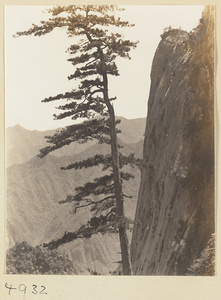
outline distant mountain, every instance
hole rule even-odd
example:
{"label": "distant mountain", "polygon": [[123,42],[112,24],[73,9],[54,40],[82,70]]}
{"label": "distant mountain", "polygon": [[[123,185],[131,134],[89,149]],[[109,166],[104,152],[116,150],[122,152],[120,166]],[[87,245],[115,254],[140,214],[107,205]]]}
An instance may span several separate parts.
{"label": "distant mountain", "polygon": [[140,141],[140,140],[144,138],[144,134],[146,123],[146,118],[128,119],[122,117],[118,117],[116,118],[121,120],[121,122],[118,126],[118,128],[123,132],[118,135],[121,140],[125,143],[127,144],[136,143]]}
{"label": "distant mountain", "polygon": [[[7,128],[6,133],[6,150],[7,154],[6,158],[7,166],[10,166],[14,164],[19,164],[23,163],[27,161],[38,154],[40,149],[48,145],[45,136],[54,134],[56,130],[41,131],[33,130],[32,131],[25,129],[19,125],[15,125],[17,126]],[[128,120],[122,117],[118,117],[122,121],[117,127],[123,132],[119,134],[119,136],[123,143],[129,144],[132,143],[136,143],[142,139],[144,135],[144,131],[146,120],[147,119],[143,118]],[[74,155],[83,151],[92,145],[96,143],[94,141],[83,144],[73,143],[70,145],[57,150],[53,152],[54,156]]]}
{"label": "distant mountain", "polygon": [[[6,141],[17,141],[17,152],[15,146],[7,147],[11,154],[14,151],[17,155],[14,159],[14,164],[7,168],[7,226],[8,246],[10,247],[16,242],[26,241],[33,246],[39,244],[60,238],[67,231],[75,231],[91,217],[91,213],[89,209],[78,210],[76,214],[71,214],[72,204],[57,204],[60,200],[65,199],[68,194],[74,194],[75,187],[82,185],[86,182],[90,181],[104,173],[100,166],[92,168],[77,170],[61,170],[62,167],[74,162],[81,160],[99,153],[105,154],[110,151],[108,145],[95,143],[83,144],[84,148],[78,153],[73,155],[69,155],[70,149],[63,150],[63,156],[59,153],[60,156],[48,155],[42,159],[35,156],[38,151],[43,145],[45,134],[53,134],[53,131],[45,132],[29,131],[19,126],[7,129],[7,134],[12,135]],[[88,273],[88,268],[107,274],[111,269],[112,271],[119,265],[112,262],[120,260],[118,234],[98,234],[87,240],[77,240],[59,247],[75,262],[77,273],[82,274]],[[145,118],[134,122],[141,125],[135,138],[135,126],[125,119],[122,119],[122,128],[124,129],[120,136],[123,146],[122,150],[126,155],[134,151],[139,158],[142,150],[144,127],[142,132],[141,128]],[[134,174],[135,178],[125,183],[124,188],[125,193],[129,195],[134,195],[133,199],[125,199],[125,208],[126,214],[130,219],[134,219],[134,216],[140,178],[140,171],[136,168],[131,168],[127,167],[127,170]],[[78,144],[72,146],[73,151],[79,151]],[[132,140],[135,143],[125,143]],[[127,132],[132,131],[131,137]],[[22,160],[26,160],[25,162],[21,163]]]}
{"label": "distant mountain", "polygon": [[[28,130],[17,124],[16,126],[8,128],[6,131],[6,154],[7,152],[6,158],[7,166],[10,166],[14,164],[20,164],[25,162],[29,160],[38,154],[40,149],[48,145],[47,141],[44,136],[49,136],[54,134],[56,130],[42,131],[33,130],[33,131]],[[53,155],[55,156],[72,155],[80,152],[84,150],[92,144],[96,142],[88,142],[87,144],[83,144],[73,143],[68,147],[64,147],[58,150],[54,151]]]}

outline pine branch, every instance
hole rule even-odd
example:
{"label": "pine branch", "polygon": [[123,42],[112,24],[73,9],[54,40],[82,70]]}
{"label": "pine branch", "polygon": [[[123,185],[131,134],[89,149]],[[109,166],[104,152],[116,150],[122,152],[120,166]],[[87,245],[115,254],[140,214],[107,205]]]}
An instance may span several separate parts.
{"label": "pine branch", "polygon": [[[44,147],[44,148],[40,149],[40,153],[39,153],[38,157],[42,158],[51,152],[77,141],[79,143],[84,143],[89,140],[93,140],[95,139],[99,141],[99,143],[110,143],[109,134],[110,136],[109,119],[102,118],[96,119],[97,118],[82,122],[84,123],[71,125],[59,130],[52,136],[46,136],[47,142],[54,145]],[[119,123],[118,119],[115,124]],[[119,129],[117,132],[121,132]]]}
{"label": "pine branch", "polygon": [[[89,119],[93,118],[98,115],[102,115],[105,111],[106,109],[106,105],[100,102],[97,102],[96,99],[90,98],[90,101],[88,101],[85,103],[78,104],[77,106],[67,112],[61,113],[57,115],[55,114],[53,115],[55,120],[64,119],[62,118],[70,117],[74,120],[78,119],[79,118],[85,118]],[[67,109],[67,106],[63,106],[63,109]]]}
{"label": "pine branch", "polygon": [[68,78],[69,80],[74,79],[83,79],[88,77],[89,76],[93,75],[97,75],[97,70],[91,70],[93,69],[85,71],[84,72],[79,69],[81,68],[78,68],[73,75],[68,76]]}
{"label": "pine branch", "polygon": [[100,164],[107,164],[107,162],[110,166],[112,159],[113,158],[109,155],[98,155],[98,154],[94,156],[82,161],[76,162],[65,167],[61,167],[62,170],[79,169],[86,168],[90,167],[97,166]]}
{"label": "pine branch", "polygon": [[131,199],[135,196],[131,195],[127,195],[123,193],[123,195],[126,199],[127,198]]}
{"label": "pine branch", "polygon": [[49,97],[44,99],[44,100],[41,101],[44,102],[49,102],[57,100],[65,99],[69,100],[70,99],[81,100],[84,96],[84,91],[82,90],[76,90],[78,91],[73,90],[72,92],[67,92],[64,94],[59,94],[53,97]]}
{"label": "pine branch", "polygon": [[81,81],[81,86],[80,84],[79,89],[84,89],[90,87],[90,88],[93,87],[101,88],[103,87],[103,83],[100,79],[100,78],[97,77],[96,79],[92,80],[92,79],[90,80],[86,79]]}
{"label": "pine branch", "polygon": [[60,239],[54,240],[48,243],[44,243],[43,246],[48,248],[52,250],[57,248],[61,245],[67,243],[68,243],[76,239],[83,238],[90,238],[91,236],[100,232],[104,234],[104,233],[111,232],[117,232],[117,223],[115,220],[115,216],[114,212],[110,211],[107,215],[101,215],[98,217],[93,217],[88,221],[86,225],[81,226],[77,231],[73,232],[65,232],[64,234]]}
{"label": "pine branch", "polygon": [[[83,208],[90,206],[94,206],[91,209],[91,211],[93,211],[97,209],[99,204],[104,203],[106,204],[104,206],[106,211],[107,208],[113,207],[115,205],[115,201],[106,201],[109,200],[114,200],[115,198],[115,196],[114,195],[110,195],[100,200],[96,201],[89,200],[89,199],[85,201],[85,199],[82,199],[81,202],[86,202],[83,204],[79,205],[79,204],[75,206],[72,212],[72,214],[74,214],[76,213],[78,209]],[[62,204],[67,202],[64,200],[62,201],[60,201],[59,204]],[[69,200],[68,202],[70,202]]]}
{"label": "pine branch", "polygon": [[119,153],[119,158],[120,168],[121,168],[126,165],[130,165],[131,167],[138,166],[139,168],[140,164],[140,160],[139,158],[135,158],[135,153],[131,153],[130,155],[126,156],[121,153]]}
{"label": "pine branch", "polygon": [[78,52],[80,48],[80,45],[78,44],[73,44],[65,51],[68,52],[71,54],[74,54]]}
{"label": "pine branch", "polygon": [[[95,156],[87,158],[86,160],[76,162],[65,167],[61,167],[61,171],[62,170],[79,169],[93,167],[102,164],[105,166],[105,170],[111,167],[112,159],[111,155],[107,154],[109,155],[96,154]],[[132,166],[137,165],[137,162],[139,162],[139,159],[135,159],[134,157],[134,153],[129,155],[130,156],[126,156],[120,153],[119,159],[120,161],[120,168],[128,164]]]}
{"label": "pine branch", "polygon": [[59,201],[59,204],[61,204],[75,202],[79,203],[80,202],[85,202],[90,205],[97,204],[107,200],[110,199],[114,198],[116,196],[112,195],[106,196],[106,197],[101,199],[101,200],[94,201],[89,198],[83,198],[79,200],[80,199],[76,199],[76,197],[72,195],[68,195],[65,200],[63,200]]}
{"label": "pine branch", "polygon": [[99,217],[95,216],[90,219],[87,223],[87,224],[80,227],[77,231],[73,232],[65,232],[63,236],[60,238],[56,240],[52,240],[51,242],[43,244],[43,247],[46,247],[52,250],[57,248],[63,244],[71,242],[74,240],[81,238],[89,238],[93,235],[99,233],[99,232],[103,234],[110,232],[111,233],[117,233],[118,231],[118,226],[119,222],[125,225],[123,226],[129,227],[129,223],[132,222],[127,218],[125,217],[121,219],[117,218],[114,210],[110,210],[106,215],[100,215]]}
{"label": "pine branch", "polygon": [[104,194],[112,194],[114,193],[113,174],[109,174],[111,175],[105,175],[101,177],[97,178],[95,178],[93,182],[87,182],[84,186],[80,186],[75,189],[76,193],[73,197],[74,197],[75,200],[79,200],[80,201],[81,199],[86,197],[90,195],[95,195],[95,196]]}
{"label": "pine branch", "polygon": [[135,176],[130,173],[121,171],[120,173],[121,179],[125,180],[126,181],[127,181],[134,178],[134,177]]}
{"label": "pine branch", "polygon": [[103,134],[109,134],[109,131],[107,123],[104,118],[99,118],[101,119],[94,119],[87,121],[84,122],[80,124],[76,124],[68,126],[61,130],[56,132],[53,136],[46,136],[47,142],[53,144],[52,146],[48,146],[40,150],[40,154],[38,155],[41,159],[42,158],[47,155],[47,154],[73,142],[87,142],[88,140],[99,139],[100,135]]}
{"label": "pine branch", "polygon": [[[61,171],[62,170],[79,169],[93,167],[102,164],[104,165],[104,169],[102,170],[105,170],[111,167],[112,163],[112,159],[111,155],[102,155],[96,154],[95,156],[87,158],[86,160],[76,162],[65,167],[61,167]],[[120,163],[120,168],[122,168],[124,166],[129,164],[131,166],[137,165],[137,162],[140,160],[134,158],[134,153],[129,155],[130,156],[126,156],[120,153],[119,159]]]}
{"label": "pine branch", "polygon": [[92,58],[90,57],[95,57],[95,59],[98,59],[97,55],[97,51],[96,51],[91,54],[88,53],[82,54],[79,56],[71,58],[68,59],[68,61],[72,62],[73,65],[82,64],[86,62]]}

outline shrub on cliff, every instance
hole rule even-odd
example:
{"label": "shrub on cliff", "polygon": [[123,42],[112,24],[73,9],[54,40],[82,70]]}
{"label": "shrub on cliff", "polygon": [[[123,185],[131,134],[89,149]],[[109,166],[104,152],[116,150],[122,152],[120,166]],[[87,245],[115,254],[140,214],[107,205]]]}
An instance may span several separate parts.
{"label": "shrub on cliff", "polygon": [[194,276],[197,275],[203,276],[201,275],[208,276],[212,276],[216,274],[214,274],[215,264],[215,234],[212,234],[211,238],[208,242],[206,247],[201,253],[194,261],[190,268],[189,267],[188,271],[186,275]]}

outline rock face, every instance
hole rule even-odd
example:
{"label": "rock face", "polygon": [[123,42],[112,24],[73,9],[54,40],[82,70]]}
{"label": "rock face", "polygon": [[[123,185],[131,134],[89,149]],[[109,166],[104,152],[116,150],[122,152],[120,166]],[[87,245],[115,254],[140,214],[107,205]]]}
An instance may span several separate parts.
{"label": "rock face", "polygon": [[210,248],[214,231],[214,74],[214,6],[206,6],[198,26],[191,34],[181,30],[168,28],[162,35],[162,39],[156,51],[152,66],[151,81],[151,88],[149,98],[143,157],[144,157],[139,194],[131,247],[131,257],[134,274],[139,275],[213,275],[215,269],[206,259],[211,256]]}

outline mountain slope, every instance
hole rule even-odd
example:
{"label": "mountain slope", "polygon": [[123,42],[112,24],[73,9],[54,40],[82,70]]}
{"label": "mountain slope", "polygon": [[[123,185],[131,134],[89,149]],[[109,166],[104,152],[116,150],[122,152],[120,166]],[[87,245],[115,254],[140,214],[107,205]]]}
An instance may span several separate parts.
{"label": "mountain slope", "polygon": [[[60,156],[48,155],[42,159],[34,157],[23,163],[19,164],[15,164],[7,168],[7,226],[8,248],[17,242],[26,241],[33,246],[61,238],[65,232],[72,232],[78,229],[81,225],[86,223],[91,216],[91,211],[87,209],[78,210],[76,214],[71,214],[72,208],[72,204],[58,204],[59,201],[65,199],[67,195],[74,194],[76,187],[105,174],[102,170],[101,166],[91,168],[76,170],[61,170],[61,167],[68,165],[99,153],[106,154],[110,151],[108,145],[102,144],[90,144],[78,154]],[[79,274],[85,274],[89,273],[88,269],[104,274],[114,271],[119,265],[112,262],[120,260],[118,234],[97,234],[86,240],[79,239],[59,247],[75,262],[75,271]],[[140,171],[136,168],[127,167],[127,171],[131,172],[136,177],[124,184],[124,192],[128,195],[133,195],[133,199],[125,198],[125,213],[130,219],[134,219],[135,209],[140,178]],[[138,143],[130,144],[124,144],[123,153],[128,154],[135,151],[137,157],[139,157],[142,150],[142,139]],[[25,130],[22,129],[25,141]],[[122,140],[129,140],[129,137]]]}

